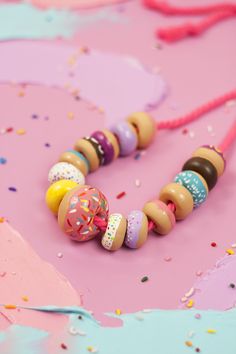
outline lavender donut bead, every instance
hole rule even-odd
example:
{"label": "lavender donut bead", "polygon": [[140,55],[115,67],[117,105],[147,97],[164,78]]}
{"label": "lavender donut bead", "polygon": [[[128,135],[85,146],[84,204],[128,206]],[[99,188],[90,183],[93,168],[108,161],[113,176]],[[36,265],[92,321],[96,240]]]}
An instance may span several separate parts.
{"label": "lavender donut bead", "polygon": [[111,131],[115,134],[118,139],[120,148],[120,154],[121,156],[125,156],[129,155],[136,150],[138,144],[138,140],[137,135],[135,129],[130,123],[124,121],[120,121],[122,122],[119,122],[111,128]]}
{"label": "lavender donut bead", "polygon": [[128,223],[125,241],[125,245],[130,248],[134,249],[139,248],[146,242],[148,233],[148,220],[146,216],[143,212],[138,210],[133,210],[135,211],[130,212],[127,219]]}
{"label": "lavender donut bead", "polygon": [[102,131],[96,131],[90,136],[97,140],[101,147],[104,153],[104,160],[103,164],[106,165],[110,163],[114,158],[114,149],[112,145],[109,141],[105,135]]}

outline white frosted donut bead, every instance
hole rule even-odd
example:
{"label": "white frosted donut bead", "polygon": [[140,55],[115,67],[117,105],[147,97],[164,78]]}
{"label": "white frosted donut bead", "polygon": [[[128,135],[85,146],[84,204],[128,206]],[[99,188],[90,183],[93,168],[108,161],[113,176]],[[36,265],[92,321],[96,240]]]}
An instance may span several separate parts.
{"label": "white frosted donut bead", "polygon": [[48,177],[48,182],[53,183],[60,180],[70,180],[75,182],[81,185],[85,185],[85,178],[81,171],[71,164],[66,162],[59,162],[52,166],[52,167],[49,172]]}
{"label": "white frosted donut bead", "polygon": [[119,249],[122,245],[123,244],[126,232],[126,228],[127,224],[126,218],[122,215],[117,213],[109,215],[108,223],[106,231],[102,238],[102,246],[106,249],[110,251],[115,251]]}

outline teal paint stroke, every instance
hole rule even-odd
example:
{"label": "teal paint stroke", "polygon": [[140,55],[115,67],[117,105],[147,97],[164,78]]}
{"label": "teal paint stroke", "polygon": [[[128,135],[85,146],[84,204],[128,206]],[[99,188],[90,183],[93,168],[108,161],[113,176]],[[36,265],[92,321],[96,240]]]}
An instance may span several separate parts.
{"label": "teal paint stroke", "polygon": [[[88,353],[87,347],[92,346],[95,352],[106,354],[183,354],[194,353],[196,348],[200,348],[200,353],[215,354],[236,354],[236,343],[235,339],[236,327],[236,309],[225,311],[200,311],[192,309],[190,310],[163,310],[141,311],[137,313],[117,316],[113,314],[107,314],[110,316],[119,318],[124,324],[119,327],[103,327],[93,318],[89,312],[77,307],[59,308],[52,306],[34,308],[38,311],[66,314],[68,317],[68,323],[60,335],[66,340],[67,350],[68,354]],[[13,343],[16,339],[17,345],[12,346],[11,354],[39,354],[41,348],[41,353],[47,354],[47,351],[42,351],[42,346],[45,342],[46,332],[28,327],[12,325],[7,331],[11,332],[10,338]],[[9,335],[0,333],[0,350],[1,348],[1,341],[5,342],[9,340]],[[34,341],[35,346],[39,351],[28,351]],[[211,334],[206,331],[213,328],[217,333]],[[193,346],[189,347],[184,343],[191,340]],[[194,316],[199,313],[200,319]],[[78,314],[82,315],[82,319],[78,317]]]}
{"label": "teal paint stroke", "polygon": [[83,15],[69,10],[58,10],[54,9],[44,10],[36,8],[29,4],[25,3],[18,4],[8,4],[0,5],[0,41],[26,39],[54,39],[59,37],[70,38],[79,30],[97,23],[101,21],[118,22],[122,22],[126,21],[125,16],[114,12],[112,9],[104,9]]}

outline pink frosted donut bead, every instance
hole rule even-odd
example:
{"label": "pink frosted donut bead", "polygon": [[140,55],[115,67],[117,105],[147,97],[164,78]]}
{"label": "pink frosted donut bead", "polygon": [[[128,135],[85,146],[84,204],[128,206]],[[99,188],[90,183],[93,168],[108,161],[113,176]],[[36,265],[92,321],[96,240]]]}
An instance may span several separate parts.
{"label": "pink frosted donut bead", "polygon": [[109,212],[108,203],[106,197],[96,188],[86,185],[76,187],[66,194],[61,203],[59,208],[58,217],[58,221],[60,226],[65,233],[72,239],[76,241],[87,241],[93,238],[100,233],[100,229],[94,224],[94,217],[99,216],[103,220],[107,222],[108,218],[108,210]]}
{"label": "pink frosted donut bead", "polygon": [[159,200],[152,200],[154,201],[147,202],[144,207],[143,211],[146,215],[148,218],[150,220],[155,224],[154,231],[158,233],[158,234],[165,235],[169,233],[173,228],[175,225],[176,221],[175,217],[173,213],[168,207],[165,203]]}

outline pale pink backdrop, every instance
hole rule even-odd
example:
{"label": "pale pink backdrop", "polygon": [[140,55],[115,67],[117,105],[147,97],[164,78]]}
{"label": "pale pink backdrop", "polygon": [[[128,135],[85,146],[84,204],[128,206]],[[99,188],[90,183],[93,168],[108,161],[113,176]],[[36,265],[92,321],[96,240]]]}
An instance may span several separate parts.
{"label": "pale pink backdrop", "polygon": [[[18,135],[14,132],[0,136],[0,155],[7,158],[7,165],[0,165],[0,215],[5,216],[43,258],[50,262],[71,281],[72,285],[83,295],[84,306],[98,314],[119,308],[123,311],[133,311],[143,308],[177,308],[181,297],[194,283],[197,271],[211,268],[216,261],[236,239],[235,199],[236,195],[236,146],[229,152],[226,172],[210,195],[206,203],[183,222],[179,223],[173,232],[165,238],[151,235],[147,243],[142,249],[133,252],[124,248],[116,253],[109,253],[103,250],[95,240],[84,244],[74,244],[67,239],[59,229],[56,221],[45,206],[44,195],[48,185],[47,174],[50,167],[57,159],[60,153],[71,146],[77,138],[109,124],[109,118],[89,109],[88,103],[74,100],[66,91],[40,87],[26,87],[24,97],[18,97],[19,87],[2,85],[0,89],[1,104],[0,109],[0,129],[5,127],[24,128],[26,135]],[[236,48],[234,36],[236,23],[234,19],[222,23],[200,38],[190,39],[171,45],[162,44],[162,49],[157,49],[154,34],[156,26],[179,22],[180,18],[173,20],[151,12],[140,6],[138,1],[117,7],[117,11],[122,11],[128,20],[125,24],[102,24],[80,32],[74,42],[77,46],[84,45],[92,48],[136,57],[149,68],[159,68],[170,88],[169,98],[153,113],[156,119],[172,118],[184,113],[204,102],[236,87]],[[221,108],[188,127],[192,134],[183,135],[181,129],[174,132],[160,132],[145,156],[138,160],[131,157],[122,159],[90,176],[88,182],[100,188],[108,198],[111,210],[127,214],[130,210],[142,207],[146,200],[158,195],[160,188],[171,180],[195,148],[202,144],[220,142],[236,115],[236,106]],[[125,190],[128,195],[119,201],[114,196]],[[146,274],[150,280],[144,284],[139,280]],[[72,121],[67,118],[68,111],[76,115]],[[141,179],[141,188],[135,186],[135,179]],[[16,193],[7,190],[11,186],[18,188]],[[216,248],[211,247],[212,240],[218,244]],[[38,115],[38,119],[31,119],[33,113]],[[172,261],[166,262],[164,257],[171,257]],[[50,143],[52,147],[45,147],[44,143]],[[58,252],[63,254],[62,258],[57,257]],[[209,130],[208,126],[212,127],[214,135]]]}

